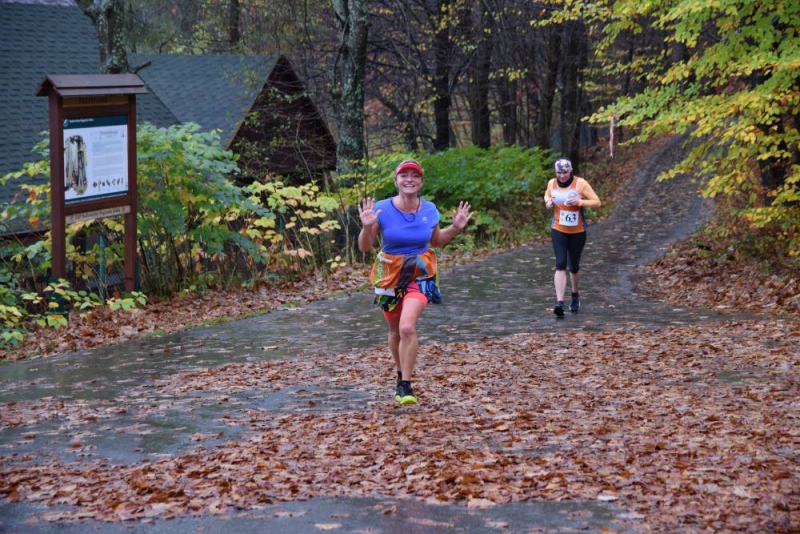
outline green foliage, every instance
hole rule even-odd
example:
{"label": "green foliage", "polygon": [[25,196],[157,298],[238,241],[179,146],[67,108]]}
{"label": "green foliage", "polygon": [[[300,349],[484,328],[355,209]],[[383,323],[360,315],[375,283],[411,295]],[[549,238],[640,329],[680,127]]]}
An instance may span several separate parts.
{"label": "green foliage", "polygon": [[[347,204],[356,205],[364,196],[372,196],[378,199],[389,197],[397,193],[394,183],[394,169],[401,160],[415,157],[425,170],[422,194],[426,199],[436,203],[441,212],[442,228],[450,223],[452,210],[462,201],[469,201],[475,213],[466,233],[457,238],[462,242],[468,242],[478,245],[491,241],[518,239],[525,225],[538,225],[544,230],[547,216],[541,201],[551,173],[548,167],[552,159],[548,152],[533,148],[495,146],[488,149],[473,147],[455,148],[429,155],[387,154],[371,158],[366,177],[344,189],[342,193]],[[352,181],[358,177],[348,177]]]}
{"label": "green foliage", "polygon": [[[643,24],[652,24],[667,36],[667,40],[687,48],[688,59],[667,64],[660,58],[652,58],[646,78],[648,89],[636,95],[623,97],[593,116],[594,122],[606,122],[612,114],[621,117],[620,124],[640,131],[634,142],[663,133],[689,134],[695,141],[686,158],[661,178],[668,178],[680,173],[695,173],[705,179],[704,196],[734,198],[739,221],[746,221],[752,229],[769,229],[778,232],[777,246],[786,253],[800,255],[800,168],[797,151],[800,140],[800,96],[797,73],[800,61],[800,3],[788,0],[769,1],[723,0],[711,3],[689,3],[677,0],[654,2],[619,0],[610,5],[605,46],[609,47],[623,32],[641,30]],[[768,173],[781,178],[777,180],[765,179]]]}
{"label": "green foliage", "polygon": [[[144,124],[138,129],[138,246],[141,280],[147,293],[158,296],[178,293],[183,288],[225,287],[266,278],[272,269],[302,269],[325,264],[316,252],[339,224],[330,217],[339,203],[320,193],[316,185],[289,187],[280,182],[255,183],[247,188],[238,187],[229,179],[239,171],[233,153],[222,148],[217,133],[200,133],[198,125],[190,124],[163,129]],[[86,291],[73,291],[65,284],[47,285],[51,263],[51,234],[45,231],[41,240],[26,243],[7,238],[0,246],[0,320],[3,324],[2,338],[6,344],[19,343],[27,326],[58,327],[67,323],[63,315],[46,313],[51,308],[65,306],[83,312],[105,303],[112,311],[129,310],[146,303],[145,293],[110,298]],[[83,221],[67,226],[66,253],[71,272],[82,285],[101,285],[100,272],[120,271],[124,258],[123,223],[112,217],[97,222]],[[31,178],[50,175],[47,145],[45,140],[36,146],[43,158],[3,177],[2,184],[12,179],[21,180],[22,195],[0,213],[0,225],[8,229],[24,225],[36,229],[50,217],[49,184],[33,185]],[[88,237],[100,235],[103,239],[88,247]]]}
{"label": "green foliage", "polygon": [[113,297],[108,300],[107,303],[109,307],[112,311],[122,310],[127,311],[145,306],[147,303],[147,299],[146,295],[140,292],[132,291],[129,296],[121,297]]}
{"label": "green foliage", "polygon": [[[37,230],[42,225],[49,225],[50,212],[49,183],[41,178],[49,176],[50,171],[49,158],[49,142],[46,131],[41,133],[43,139],[34,146],[33,151],[41,156],[39,160],[25,163],[21,170],[9,173],[0,178],[0,185],[6,187],[9,180],[16,180],[21,182],[19,186],[20,191],[12,203],[5,205],[0,213],[0,232],[5,233],[11,232],[21,226]],[[24,263],[31,274],[44,274],[49,267],[49,248],[45,245],[38,245],[29,248],[13,242],[3,242],[0,246],[0,257],[5,258],[14,255],[16,263]],[[39,184],[35,183],[35,178],[39,178]]]}
{"label": "green foliage", "polygon": [[273,214],[274,218],[261,218],[250,221],[247,233],[268,249],[269,253],[275,258],[278,267],[288,267],[296,270],[303,266],[311,266],[322,260],[315,253],[320,250],[323,241],[335,230],[339,228],[338,222],[330,218],[339,205],[336,200],[328,196],[320,194],[319,186],[312,184],[297,186],[288,186],[279,181],[255,182],[246,187],[245,191],[254,202],[261,199]]}
{"label": "green foliage", "polygon": [[[41,293],[22,290],[18,276],[4,267],[0,267],[0,348],[8,349],[18,345],[24,340],[25,334],[32,326],[43,328],[60,328],[68,325],[67,314],[71,312],[82,314],[104,305],[103,300],[97,294],[81,290],[73,290],[67,280],[62,280],[46,285]],[[129,295],[110,299],[105,303],[112,311],[121,309],[126,311],[146,305],[147,299],[143,293],[133,292]]]}
{"label": "green foliage", "polygon": [[3,324],[0,328],[0,347],[5,347],[17,345],[23,340],[24,336],[23,332],[24,322],[27,317],[27,311],[22,301],[25,296],[21,290],[17,290],[16,275],[6,269],[0,268],[0,320]]}
{"label": "green foliage", "polygon": [[[173,294],[188,284],[208,282],[206,278],[199,275],[205,271],[222,269],[227,279],[235,273],[227,270],[226,263],[241,251],[263,263],[266,259],[266,250],[238,231],[239,219],[250,217],[272,217],[271,213],[250,199],[227,178],[238,169],[233,154],[223,149],[216,133],[199,132],[199,126],[192,124],[159,128],[146,124],[138,130],[139,221],[138,226],[143,285],[156,294]],[[231,243],[235,243],[236,251],[230,248]]]}
{"label": "green foliage", "polygon": [[757,263],[764,275],[795,278],[800,269],[800,256],[784,255],[780,232],[773,228],[753,229],[743,215],[731,210],[725,210],[691,237],[691,242],[700,257],[711,259],[723,270],[728,262]]}

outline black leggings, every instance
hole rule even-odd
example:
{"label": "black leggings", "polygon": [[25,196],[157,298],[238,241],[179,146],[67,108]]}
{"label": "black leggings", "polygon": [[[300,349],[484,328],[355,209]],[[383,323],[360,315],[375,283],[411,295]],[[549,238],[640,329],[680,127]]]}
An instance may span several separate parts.
{"label": "black leggings", "polygon": [[569,263],[569,272],[574,273],[579,272],[581,254],[586,242],[586,232],[571,234],[564,233],[551,228],[552,243],[556,258],[556,270],[566,270]]}

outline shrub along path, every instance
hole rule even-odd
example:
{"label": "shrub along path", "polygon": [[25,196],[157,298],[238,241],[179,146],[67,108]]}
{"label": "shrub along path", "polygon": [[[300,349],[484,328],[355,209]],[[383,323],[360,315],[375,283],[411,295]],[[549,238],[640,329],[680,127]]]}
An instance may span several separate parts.
{"label": "shrub along path", "polygon": [[[798,528],[800,357],[795,349],[800,338],[797,317],[723,316],[688,302],[681,306],[648,301],[635,292],[630,279],[635,266],[661,255],[671,241],[687,236],[702,219],[705,207],[692,197],[688,179],[654,185],[653,177],[676,158],[680,148],[676,140],[659,148],[627,188],[613,217],[588,229],[582,313],[557,321],[552,314],[550,245],[525,247],[452,270],[442,280],[446,304],[428,309],[419,330],[423,345],[416,384],[422,404],[402,409],[391,401],[394,376],[383,342],[385,330],[368,294],[338,297],[245,320],[48,359],[9,364],[0,369],[0,491],[8,500],[0,507],[1,528],[31,531],[125,530],[117,521],[136,520],[143,531],[291,529],[295,531],[481,531],[494,528],[516,532],[576,529],[623,531],[725,530],[788,531]],[[91,524],[68,523],[80,517]]]}

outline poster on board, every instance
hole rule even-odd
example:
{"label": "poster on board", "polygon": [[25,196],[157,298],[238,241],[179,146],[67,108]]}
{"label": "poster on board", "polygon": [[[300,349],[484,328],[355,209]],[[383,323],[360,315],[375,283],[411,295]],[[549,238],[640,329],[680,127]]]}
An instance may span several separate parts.
{"label": "poster on board", "polygon": [[65,119],[63,132],[64,146],[64,178],[65,204],[128,195],[128,137],[127,116],[117,116],[74,118]]}

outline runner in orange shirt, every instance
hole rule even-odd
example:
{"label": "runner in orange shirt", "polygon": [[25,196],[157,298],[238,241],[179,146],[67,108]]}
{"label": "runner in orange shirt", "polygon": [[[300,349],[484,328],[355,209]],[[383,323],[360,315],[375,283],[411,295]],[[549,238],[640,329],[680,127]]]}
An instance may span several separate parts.
{"label": "runner in orange shirt", "polygon": [[553,310],[557,317],[564,317],[564,297],[566,286],[566,271],[569,266],[572,291],[569,308],[571,312],[577,313],[580,307],[579,289],[580,275],[580,259],[586,240],[586,225],[583,208],[588,207],[596,208],[600,206],[601,202],[587,181],[574,175],[571,163],[568,159],[560,158],[555,163],[556,178],[549,181],[544,197],[546,208],[554,210],[551,226],[551,234],[556,260],[556,269],[554,280],[557,302]]}

